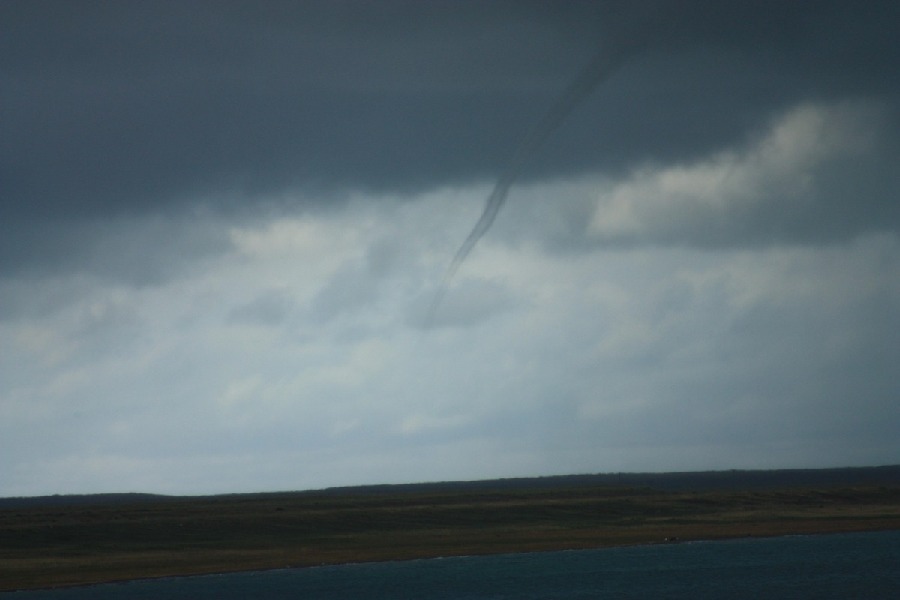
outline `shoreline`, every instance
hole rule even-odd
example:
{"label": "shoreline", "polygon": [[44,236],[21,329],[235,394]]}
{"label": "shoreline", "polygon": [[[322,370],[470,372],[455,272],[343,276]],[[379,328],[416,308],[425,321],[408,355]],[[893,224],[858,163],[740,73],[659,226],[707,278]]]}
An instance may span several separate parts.
{"label": "shoreline", "polygon": [[426,555],[408,558],[380,560],[362,560],[334,563],[324,563],[316,565],[293,565],[196,573],[183,575],[173,574],[106,580],[41,587],[31,587],[8,589],[0,589],[0,594],[36,591],[48,591],[85,588],[110,585],[127,585],[131,583],[150,582],[168,579],[179,579],[222,576],[332,567],[351,567],[355,565],[438,560],[452,558],[470,558],[524,554],[589,551],[644,546],[674,546],[692,543],[710,543],[749,539],[770,539],[783,537],[845,535],[856,533],[873,533],[899,531],[899,527],[867,529],[868,528],[800,533],[782,533],[767,535],[748,535],[717,537],[702,537],[683,539],[615,544],[598,546],[550,549],[451,555]]}
{"label": "shoreline", "polygon": [[790,535],[816,535],[865,531],[900,530],[900,485],[882,486],[685,492],[595,486],[552,489],[500,489],[352,494],[288,494],[194,499],[175,501],[0,509],[0,591],[50,589],[154,579],[392,561],[588,549]]}

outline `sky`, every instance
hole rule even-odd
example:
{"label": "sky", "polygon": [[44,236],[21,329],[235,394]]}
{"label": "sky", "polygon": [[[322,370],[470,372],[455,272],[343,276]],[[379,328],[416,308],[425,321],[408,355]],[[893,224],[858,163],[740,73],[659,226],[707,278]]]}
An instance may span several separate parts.
{"label": "sky", "polygon": [[[900,2],[573,1],[71,2],[8,0],[0,4],[0,496],[111,492],[190,494],[312,489],[333,486],[607,472],[839,467],[900,464],[900,127]],[[448,268],[486,208],[493,214],[459,262]]]}

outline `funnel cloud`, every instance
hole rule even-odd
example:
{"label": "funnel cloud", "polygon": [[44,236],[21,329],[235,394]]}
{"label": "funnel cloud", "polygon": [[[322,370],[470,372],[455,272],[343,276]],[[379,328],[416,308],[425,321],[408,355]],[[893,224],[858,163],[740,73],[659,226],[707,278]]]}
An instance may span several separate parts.
{"label": "funnel cloud", "polygon": [[549,137],[584,100],[623,63],[631,53],[626,51],[638,47],[633,39],[630,44],[615,49],[613,44],[605,44],[592,60],[565,89],[552,106],[521,140],[506,168],[497,181],[486,201],[482,214],[454,256],[445,274],[431,306],[427,321],[431,323],[452,279],[477,244],[490,229],[506,200],[510,189],[516,181],[524,168]]}

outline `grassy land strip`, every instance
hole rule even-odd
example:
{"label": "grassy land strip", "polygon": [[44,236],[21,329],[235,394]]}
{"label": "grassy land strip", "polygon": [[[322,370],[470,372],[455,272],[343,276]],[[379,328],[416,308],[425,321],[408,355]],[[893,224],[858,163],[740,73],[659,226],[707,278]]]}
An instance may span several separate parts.
{"label": "grassy land strip", "polygon": [[128,579],[366,561],[595,547],[680,540],[890,529],[900,529],[900,486],[877,486],[739,491],[683,492],[582,485],[570,488],[424,492],[252,495],[95,505],[22,507],[0,510],[0,591]]}

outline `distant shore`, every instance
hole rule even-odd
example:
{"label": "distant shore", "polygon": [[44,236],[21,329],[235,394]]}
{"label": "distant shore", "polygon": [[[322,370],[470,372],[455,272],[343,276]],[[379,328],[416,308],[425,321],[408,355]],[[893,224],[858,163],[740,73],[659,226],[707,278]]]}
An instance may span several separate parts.
{"label": "distant shore", "polygon": [[140,579],[393,560],[593,548],[701,540],[900,529],[900,483],[889,481],[874,485],[840,485],[738,489],[674,490],[608,485],[512,485],[502,481],[493,486],[418,486],[298,493],[260,494],[165,499],[142,496],[126,502],[26,503],[0,509],[0,591],[61,587]]}

